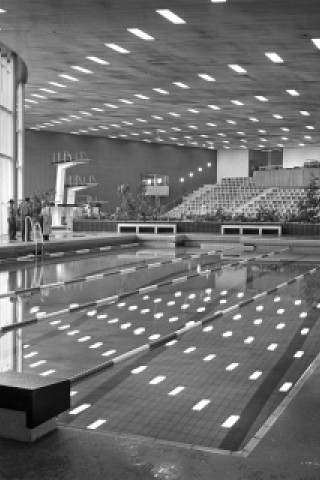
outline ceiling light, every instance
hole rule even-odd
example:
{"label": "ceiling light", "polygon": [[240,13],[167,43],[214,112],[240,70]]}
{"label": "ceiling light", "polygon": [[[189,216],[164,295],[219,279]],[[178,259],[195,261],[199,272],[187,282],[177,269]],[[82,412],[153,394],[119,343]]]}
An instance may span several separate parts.
{"label": "ceiling light", "polygon": [[232,103],[236,105],[240,106],[244,105],[244,103],[240,101],[236,100],[231,100],[231,104]]}
{"label": "ceiling light", "polygon": [[189,89],[191,88],[187,85],[181,82],[173,82],[173,84],[181,88],[185,89]]}
{"label": "ceiling light", "polygon": [[272,116],[277,119],[283,119],[283,116],[282,116],[278,114],[273,114]]}
{"label": "ceiling light", "polygon": [[0,13],[6,13],[6,10],[2,9],[0,9]]}
{"label": "ceiling light", "polygon": [[172,127],[172,130],[177,131],[181,131],[181,129],[176,127]]}
{"label": "ceiling light", "polygon": [[239,135],[245,135],[245,133],[241,131],[235,132]]}
{"label": "ceiling light", "polygon": [[83,115],[90,116],[92,116],[92,114],[88,112],[84,111],[80,111],[79,113]]}
{"label": "ceiling light", "polygon": [[107,65],[110,63],[108,62],[107,61],[95,56],[87,56],[86,58],[96,63],[103,65]]}
{"label": "ceiling light", "polygon": [[54,82],[47,82],[50,84],[60,88],[66,88],[66,85],[60,84],[62,83]]}
{"label": "ceiling light", "polygon": [[313,138],[312,137],[308,135],[304,135],[304,138],[309,140]]}
{"label": "ceiling light", "polygon": [[249,117],[249,120],[253,122],[259,122],[259,120],[257,118],[253,117]]}
{"label": "ceiling light", "polygon": [[136,118],[136,122],[137,121],[141,123],[147,123],[147,120],[139,118]]}
{"label": "ceiling light", "polygon": [[314,38],[316,39],[311,39],[311,40],[314,44],[316,47],[320,49],[320,39],[318,38]]}
{"label": "ceiling light", "polygon": [[59,74],[59,76],[68,80],[73,81],[78,81],[80,80],[72,76],[65,74]]}
{"label": "ceiling light", "polygon": [[146,99],[150,99],[150,97],[140,94],[136,94],[133,96],[136,96],[138,98],[148,100]]}
{"label": "ceiling light", "polygon": [[35,100],[29,99],[25,99],[25,102],[37,104],[39,103]]}
{"label": "ceiling light", "polygon": [[61,117],[60,120],[63,121],[67,122],[71,122],[71,120],[67,118],[63,117]]}
{"label": "ceiling light", "polygon": [[159,120],[163,120],[163,117],[155,115],[151,115],[152,118]]}
{"label": "ceiling light", "polygon": [[124,121],[121,122],[125,125],[131,126],[134,124],[132,122]]}
{"label": "ceiling light", "polygon": [[144,40],[154,40],[154,38],[150,35],[146,33],[138,28],[128,28],[127,30],[131,33],[135,35]]}
{"label": "ceiling light", "polygon": [[305,146],[305,144],[303,143],[299,143],[300,148],[301,147]]}
{"label": "ceiling light", "polygon": [[78,119],[82,118],[76,115],[69,115],[70,118]]}
{"label": "ceiling light", "polygon": [[266,52],[265,54],[272,62],[277,63],[283,63],[284,61],[277,53],[271,52]]}
{"label": "ceiling light", "polygon": [[153,88],[153,90],[157,92],[163,94],[167,94],[165,95],[169,94],[169,92],[163,89],[159,88]]}
{"label": "ceiling light", "polygon": [[285,127],[281,127],[281,130],[287,132],[291,131],[290,130],[289,128]]}
{"label": "ceiling light", "polygon": [[213,123],[206,123],[206,125],[212,127],[216,127],[217,125]]}
{"label": "ceiling light", "polygon": [[184,24],[186,23],[182,18],[178,16],[168,9],[160,9],[155,11],[171,22],[175,24]]}
{"label": "ceiling light", "polygon": [[260,129],[259,128],[258,132],[261,133],[265,134],[266,132],[266,130]]}
{"label": "ceiling light", "polygon": [[222,133],[218,133],[218,136],[225,137],[226,137],[226,134]]}
{"label": "ceiling light", "polygon": [[133,104],[134,102],[124,99],[119,99],[119,103],[120,102],[127,104]]}
{"label": "ceiling light", "polygon": [[83,67],[77,66],[71,66],[72,69],[73,67],[73,69],[83,73],[90,74],[94,73],[90,70]]}
{"label": "ceiling light", "polygon": [[212,3],[225,3],[228,1],[226,0],[211,0]]}
{"label": "ceiling light", "polygon": [[103,126],[99,126],[100,129],[107,130],[110,128],[106,126],[101,125]]}
{"label": "ceiling light", "polygon": [[287,93],[292,96],[300,96],[300,93],[293,89],[289,89],[285,91],[287,92]]}
{"label": "ceiling light", "polygon": [[168,116],[169,115],[176,117],[181,117],[181,115],[177,113],[173,112],[168,112]]}
{"label": "ceiling light", "polygon": [[207,74],[203,73],[202,74],[198,74],[199,77],[207,81],[212,81],[210,82],[216,81],[215,78]]}
{"label": "ceiling light", "polygon": [[98,129],[97,128],[89,127],[88,130],[93,131],[98,131]]}
{"label": "ceiling light", "polygon": [[205,134],[201,134],[200,137],[203,138],[209,138],[209,136]]}
{"label": "ceiling light", "polygon": [[92,107],[91,110],[99,112],[104,112],[104,110],[100,108],[96,107]]}
{"label": "ceiling light", "polygon": [[208,107],[214,110],[220,110],[220,107],[219,107],[215,105],[208,105]]}
{"label": "ceiling light", "polygon": [[49,93],[57,93],[57,92],[51,89],[44,88],[40,88],[39,90]]}
{"label": "ceiling light", "polygon": [[259,95],[254,97],[256,98],[256,99],[262,102],[268,102],[268,100],[265,96],[261,96]]}
{"label": "ceiling light", "polygon": [[193,125],[189,125],[188,127],[192,129],[198,129],[198,127]]}
{"label": "ceiling light", "polygon": [[61,121],[56,120],[52,120],[52,123],[57,124],[61,124]]}
{"label": "ceiling light", "polygon": [[198,115],[199,112],[200,111],[192,108],[187,110],[192,113],[197,113]]}
{"label": "ceiling light", "polygon": [[109,44],[106,43],[105,46],[118,52],[124,54],[129,54],[130,52],[130,51],[116,44],[111,43]]}
{"label": "ceiling light", "polygon": [[288,139],[288,137],[281,137],[281,139],[287,141]]}
{"label": "ceiling light", "polygon": [[307,129],[314,130],[314,126],[306,126]]}
{"label": "ceiling light", "polygon": [[114,109],[118,109],[119,107],[115,105],[106,103],[104,103],[104,105],[110,108]]}
{"label": "ceiling light", "polygon": [[112,124],[109,126],[116,128],[121,128],[121,126],[117,124]]}
{"label": "ceiling light", "polygon": [[237,64],[230,64],[228,65],[230,69],[234,70],[235,72],[243,74],[248,72],[244,69],[244,68]]}
{"label": "ceiling light", "polygon": [[285,145],[281,144],[277,144],[278,147],[283,147]]}
{"label": "ceiling light", "polygon": [[301,115],[306,116],[310,116],[310,113],[307,111],[300,111]]}

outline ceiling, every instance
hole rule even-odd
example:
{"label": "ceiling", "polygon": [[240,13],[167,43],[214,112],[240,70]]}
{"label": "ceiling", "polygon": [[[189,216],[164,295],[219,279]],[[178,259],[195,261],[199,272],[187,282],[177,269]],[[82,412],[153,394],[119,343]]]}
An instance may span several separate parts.
{"label": "ceiling", "polygon": [[[320,0],[228,0],[222,4],[207,0],[0,0],[0,37],[0,42],[18,53],[27,64],[29,74],[26,89],[26,128],[78,134],[205,148],[231,148],[270,149],[320,144],[320,51],[310,39],[320,38]],[[176,25],[158,13],[158,9],[169,9],[185,22]],[[154,38],[146,41],[130,32],[130,28],[138,28]],[[266,56],[266,52],[278,53],[283,63],[274,63]],[[119,53],[104,44],[117,44],[130,53]],[[243,68],[246,73],[237,73],[228,66],[237,64]],[[97,63],[87,57],[97,57],[107,63]],[[77,81],[64,78],[60,74],[72,75]],[[210,75],[215,81],[202,78],[199,74]],[[91,73],[76,70],[74,66],[88,69]],[[49,82],[57,82],[63,86],[54,85]]]}

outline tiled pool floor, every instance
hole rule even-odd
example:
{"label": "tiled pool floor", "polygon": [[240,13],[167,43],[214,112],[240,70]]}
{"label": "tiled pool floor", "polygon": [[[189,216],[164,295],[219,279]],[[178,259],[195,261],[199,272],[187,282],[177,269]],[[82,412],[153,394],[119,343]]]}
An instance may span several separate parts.
{"label": "tiled pool floor", "polygon": [[[29,316],[36,311],[52,312],[74,303],[83,303],[115,293],[120,298],[107,305],[98,303],[95,307],[41,321],[34,326],[5,334],[3,339],[15,337],[15,361],[24,371],[46,376],[72,377],[103,362],[107,362],[144,345],[149,345],[148,349],[124,361],[115,364],[101,373],[75,384],[72,390],[72,409],[59,417],[60,424],[91,431],[130,435],[198,448],[235,452],[245,451],[254,437],[295,387],[299,379],[319,353],[319,331],[317,294],[320,277],[318,272],[299,278],[314,268],[315,264],[280,261],[264,263],[254,262],[224,266],[217,256],[211,255],[136,271],[126,271],[100,281],[80,282],[19,298],[0,300],[0,304]],[[72,272],[92,274],[103,267],[101,259],[59,265],[64,278]],[[229,310],[233,306],[293,279],[297,280],[244,306]],[[158,341],[185,326],[190,325],[190,331],[171,341]],[[51,266],[46,272],[46,281],[59,279],[59,271]],[[203,325],[195,323],[213,315],[218,309],[224,314]],[[150,284],[159,286],[151,291],[139,290]]]}

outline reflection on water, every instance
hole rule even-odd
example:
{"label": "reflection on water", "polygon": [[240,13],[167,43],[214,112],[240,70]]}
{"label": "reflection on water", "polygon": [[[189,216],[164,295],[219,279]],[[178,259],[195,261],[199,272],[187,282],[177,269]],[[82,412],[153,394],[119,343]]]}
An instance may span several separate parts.
{"label": "reflection on water", "polygon": [[[287,264],[278,262],[232,266],[208,274],[208,269],[220,265],[217,255],[211,257],[192,259],[178,263],[164,265],[159,268],[148,268],[129,273],[113,275],[98,281],[81,282],[56,288],[43,289],[39,292],[29,292],[0,299],[0,326],[17,323],[33,317],[37,311],[50,312],[69,307],[73,303],[83,303],[134,290],[143,286],[162,282],[193,271],[200,275],[190,281],[179,284],[179,288],[191,299],[198,293],[200,298],[206,298],[208,289],[212,297],[221,295],[221,291],[236,292],[243,292],[250,296],[275,286],[313,268],[314,264],[309,265],[293,263]],[[0,271],[0,293],[9,292],[72,279],[88,274],[92,274],[128,264],[128,254],[94,258],[48,265],[37,265],[15,271]],[[23,346],[24,328],[0,336],[0,372],[11,371],[22,371],[23,361]],[[316,300],[319,292],[320,274],[316,273],[293,286],[304,300],[310,303]],[[140,264],[155,257],[154,253],[150,254],[139,252],[139,255],[130,255],[131,264]],[[173,296],[176,286],[166,286],[166,293],[171,290]],[[234,303],[240,301],[235,298]]]}

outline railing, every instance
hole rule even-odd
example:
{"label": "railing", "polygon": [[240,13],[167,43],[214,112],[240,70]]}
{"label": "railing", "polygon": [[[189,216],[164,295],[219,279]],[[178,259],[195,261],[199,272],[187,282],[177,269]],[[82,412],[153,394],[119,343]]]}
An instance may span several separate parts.
{"label": "railing", "polygon": [[35,222],[32,227],[33,231],[33,236],[35,247],[35,258],[37,258],[38,250],[38,244],[42,245],[41,246],[41,258],[43,258],[44,252],[44,244],[43,235],[40,223],[39,222]]}

